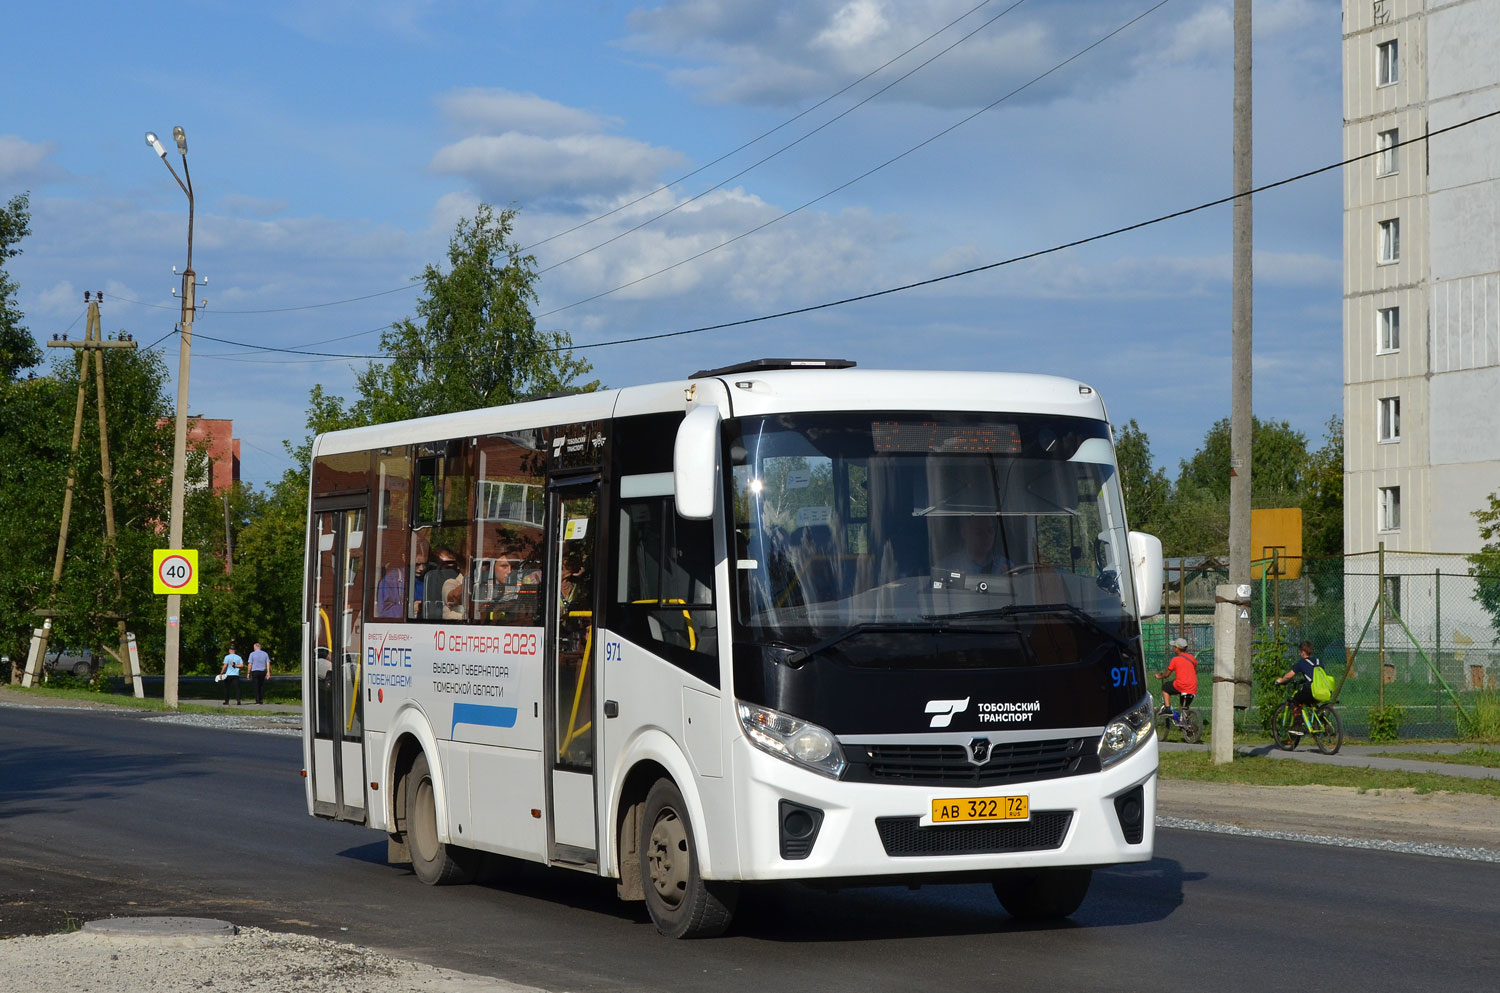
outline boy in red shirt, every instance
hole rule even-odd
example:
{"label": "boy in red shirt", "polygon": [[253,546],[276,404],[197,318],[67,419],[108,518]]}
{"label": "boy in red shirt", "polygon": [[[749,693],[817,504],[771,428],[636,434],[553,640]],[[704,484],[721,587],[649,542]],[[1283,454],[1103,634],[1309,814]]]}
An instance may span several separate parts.
{"label": "boy in red shirt", "polygon": [[1195,656],[1187,651],[1187,641],[1180,637],[1173,641],[1173,647],[1177,649],[1177,653],[1169,662],[1165,671],[1156,674],[1156,678],[1163,679],[1162,691],[1163,697],[1162,712],[1170,712],[1172,709],[1169,697],[1174,693],[1182,695],[1184,708],[1189,704],[1192,696],[1196,694],[1197,686],[1197,667],[1198,661]]}

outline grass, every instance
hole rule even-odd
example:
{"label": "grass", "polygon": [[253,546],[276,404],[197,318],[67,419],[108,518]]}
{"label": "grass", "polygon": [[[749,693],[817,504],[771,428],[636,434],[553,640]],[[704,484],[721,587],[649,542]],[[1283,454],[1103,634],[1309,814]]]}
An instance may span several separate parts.
{"label": "grass", "polygon": [[[167,711],[164,701],[158,698],[138,699],[131,695],[119,694],[105,694],[83,688],[37,686],[27,689],[14,686],[0,686],[0,700],[39,699],[61,699],[161,712]],[[220,703],[197,703],[181,702],[176,712],[212,714],[225,712],[226,708]]]}
{"label": "grass", "polygon": [[1370,753],[1375,756],[1406,759],[1419,759],[1425,762],[1445,763],[1496,768],[1500,768],[1500,751],[1482,747],[1473,747],[1460,753],[1412,752]]}
{"label": "grass", "polygon": [[1354,788],[1363,792],[1391,789],[1411,789],[1418,793],[1438,792],[1471,793],[1500,797],[1500,779],[1474,779],[1436,774],[1327,765],[1257,756],[1236,756],[1233,762],[1216,766],[1206,751],[1183,752],[1173,751],[1160,754],[1160,775],[1167,779],[1274,786],[1321,785]]}

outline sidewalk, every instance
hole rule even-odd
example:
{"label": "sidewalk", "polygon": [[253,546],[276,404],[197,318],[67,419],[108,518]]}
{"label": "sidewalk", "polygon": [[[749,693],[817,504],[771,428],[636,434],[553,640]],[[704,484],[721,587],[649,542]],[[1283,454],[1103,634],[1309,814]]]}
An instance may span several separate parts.
{"label": "sidewalk", "polygon": [[[1500,779],[1500,768],[1421,760],[1423,754],[1457,754],[1479,746],[1472,745],[1434,742],[1430,743],[1392,743],[1376,745],[1344,745],[1336,755],[1323,755],[1310,745],[1289,752],[1278,749],[1272,744],[1236,746],[1236,754],[1348,767],[1435,774],[1478,779]],[[1207,749],[1207,745],[1192,745],[1163,741],[1159,746],[1164,751],[1189,751]],[[1410,754],[1413,758],[1386,758],[1378,755],[1390,753]]]}

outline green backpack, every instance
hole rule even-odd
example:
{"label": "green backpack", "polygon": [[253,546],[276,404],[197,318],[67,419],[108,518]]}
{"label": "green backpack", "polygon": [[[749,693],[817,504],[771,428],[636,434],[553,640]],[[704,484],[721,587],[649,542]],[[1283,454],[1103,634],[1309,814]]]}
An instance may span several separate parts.
{"label": "green backpack", "polygon": [[1325,703],[1331,700],[1335,687],[1335,678],[1320,665],[1314,666],[1311,681],[1311,694],[1314,700],[1319,703]]}

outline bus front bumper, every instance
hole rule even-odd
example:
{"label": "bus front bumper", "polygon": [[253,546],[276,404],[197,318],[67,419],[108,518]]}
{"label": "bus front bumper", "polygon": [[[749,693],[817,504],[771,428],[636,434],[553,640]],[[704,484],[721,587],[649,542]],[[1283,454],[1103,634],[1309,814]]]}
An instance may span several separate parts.
{"label": "bus front bumper", "polygon": [[[1153,736],[1132,754],[1097,773],[978,788],[834,781],[763,752],[742,739],[734,744],[739,880],[762,880],[915,876],[921,877],[1041,866],[1094,866],[1147,861],[1153,856],[1158,744]],[[967,800],[996,800],[1025,795],[1030,816],[1024,821],[990,821],[932,824],[934,801],[952,802],[970,810]]]}

